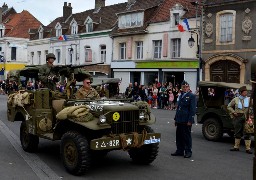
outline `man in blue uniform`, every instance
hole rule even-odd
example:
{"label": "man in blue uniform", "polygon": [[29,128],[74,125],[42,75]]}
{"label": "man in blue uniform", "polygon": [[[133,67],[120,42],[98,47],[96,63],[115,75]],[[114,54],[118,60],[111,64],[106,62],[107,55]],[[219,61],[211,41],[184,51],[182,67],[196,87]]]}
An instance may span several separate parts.
{"label": "man in blue uniform", "polygon": [[192,125],[194,122],[194,117],[196,109],[196,101],[195,94],[191,93],[189,84],[185,81],[183,81],[181,85],[182,91],[181,95],[180,95],[177,109],[176,114],[174,120],[175,120],[176,132],[176,144],[177,148],[176,152],[171,154],[173,156],[184,156],[184,158],[190,158],[192,155],[192,144],[191,129]]}

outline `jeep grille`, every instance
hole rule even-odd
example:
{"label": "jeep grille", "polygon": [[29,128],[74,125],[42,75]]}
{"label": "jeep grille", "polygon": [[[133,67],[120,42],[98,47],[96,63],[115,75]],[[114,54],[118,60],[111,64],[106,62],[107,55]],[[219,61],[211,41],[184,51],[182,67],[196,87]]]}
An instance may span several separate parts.
{"label": "jeep grille", "polygon": [[120,119],[117,121],[112,121],[111,128],[113,134],[129,133],[132,132],[138,132],[139,116],[139,111],[121,111],[117,112],[120,114]]}

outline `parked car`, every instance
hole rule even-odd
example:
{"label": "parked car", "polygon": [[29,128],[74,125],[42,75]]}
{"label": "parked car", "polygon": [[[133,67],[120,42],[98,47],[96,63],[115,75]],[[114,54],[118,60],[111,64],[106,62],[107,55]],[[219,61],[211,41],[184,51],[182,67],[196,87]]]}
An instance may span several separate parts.
{"label": "parked car", "polygon": [[250,90],[252,89],[251,85],[247,84],[230,83],[222,82],[201,81],[198,83],[199,89],[199,98],[197,104],[197,123],[202,124],[202,132],[204,136],[207,140],[214,141],[218,141],[222,138],[224,133],[226,133],[232,137],[233,137],[234,133],[234,129],[232,121],[229,114],[227,110],[227,106],[230,101],[236,96],[237,90],[242,86],[246,86],[250,95]]}

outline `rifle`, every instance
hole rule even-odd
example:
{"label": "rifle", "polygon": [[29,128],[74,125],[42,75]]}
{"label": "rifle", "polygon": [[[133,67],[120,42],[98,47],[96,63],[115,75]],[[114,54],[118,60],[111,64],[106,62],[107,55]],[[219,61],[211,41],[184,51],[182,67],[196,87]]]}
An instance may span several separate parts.
{"label": "rifle", "polygon": [[83,81],[85,77],[92,79],[92,77],[89,72],[88,73],[85,69],[86,66],[91,66],[100,64],[104,64],[102,63],[93,63],[93,64],[75,65],[61,65],[53,66],[52,71],[61,76],[67,77],[67,83],[65,89],[68,99],[70,99],[73,95],[73,91],[75,86],[75,82],[78,81]]}

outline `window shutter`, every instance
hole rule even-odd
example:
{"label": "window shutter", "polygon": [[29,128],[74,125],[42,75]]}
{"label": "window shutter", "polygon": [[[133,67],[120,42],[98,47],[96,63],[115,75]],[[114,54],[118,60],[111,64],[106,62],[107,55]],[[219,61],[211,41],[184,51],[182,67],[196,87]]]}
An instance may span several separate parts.
{"label": "window shutter", "polygon": [[92,50],[90,49],[88,49],[88,61],[91,62],[92,62]]}
{"label": "window shutter", "polygon": [[127,58],[130,59],[132,58],[132,38],[131,36],[128,40],[127,47]]}
{"label": "window shutter", "polygon": [[166,32],[163,36],[163,57],[167,57],[168,55],[168,35]]}

